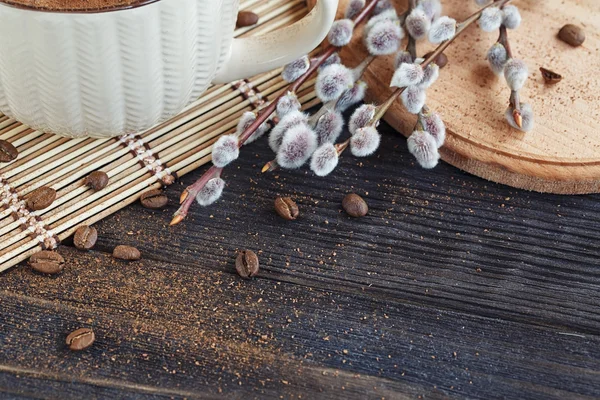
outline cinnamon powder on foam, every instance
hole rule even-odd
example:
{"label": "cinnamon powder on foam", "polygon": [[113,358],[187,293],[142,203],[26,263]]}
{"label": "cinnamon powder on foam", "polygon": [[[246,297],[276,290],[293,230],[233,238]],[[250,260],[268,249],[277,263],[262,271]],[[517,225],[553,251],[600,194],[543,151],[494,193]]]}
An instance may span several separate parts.
{"label": "cinnamon powder on foam", "polygon": [[3,2],[13,5],[50,11],[84,11],[105,10],[115,8],[120,8],[142,3],[144,1],[138,0],[4,0]]}

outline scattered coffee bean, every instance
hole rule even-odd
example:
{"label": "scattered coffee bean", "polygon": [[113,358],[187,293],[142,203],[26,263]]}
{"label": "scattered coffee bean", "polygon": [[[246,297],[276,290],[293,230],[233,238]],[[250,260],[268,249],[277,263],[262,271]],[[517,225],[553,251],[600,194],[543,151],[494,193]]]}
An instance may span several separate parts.
{"label": "scattered coffee bean", "polygon": [[119,259],[130,261],[138,260],[142,257],[138,249],[134,247],[123,245],[117,245],[113,251],[113,257]]}
{"label": "scattered coffee bean", "polygon": [[368,207],[367,203],[363,199],[363,198],[356,194],[353,193],[346,195],[342,202],[342,206],[346,213],[352,217],[361,217],[366,215],[368,211]]}
{"label": "scattered coffee bean", "polygon": [[141,196],[140,201],[143,207],[151,209],[161,209],[165,207],[168,202],[168,198],[161,189],[155,189],[157,190],[152,190],[144,192]]}
{"label": "scattered coffee bean", "polygon": [[251,26],[257,24],[259,17],[258,15],[252,12],[248,11],[240,11],[238,14],[237,21],[236,25],[238,28]]}
{"label": "scattered coffee bean", "polygon": [[[434,62],[438,65],[440,69],[444,68],[447,64],[448,63],[448,59],[446,55],[443,53],[441,53],[434,59],[433,63]],[[433,52],[430,52],[426,54],[422,57],[425,59],[429,58],[429,56],[431,56]]]}
{"label": "scattered coffee bean", "polygon": [[574,47],[580,46],[585,40],[586,36],[584,30],[578,26],[571,24],[567,24],[561,28],[558,34],[559,39],[570,45]]}
{"label": "scattered coffee bean", "polygon": [[95,340],[95,335],[92,329],[88,328],[79,328],[68,335],[66,339],[66,344],[69,346],[70,350],[77,351],[83,350],[91,346]]}
{"label": "scattered coffee bean", "polygon": [[18,151],[14,145],[13,145],[9,142],[5,140],[0,140],[0,162],[6,163],[15,160],[18,156]]}
{"label": "scattered coffee bean", "polygon": [[31,210],[41,210],[46,208],[51,205],[56,198],[56,191],[49,187],[42,187],[35,190],[28,196],[26,201],[27,207]]}
{"label": "scattered coffee bean", "polygon": [[83,250],[88,250],[94,247],[98,237],[96,228],[84,225],[78,228],[75,233],[73,241],[76,248]]}
{"label": "scattered coffee bean", "polygon": [[236,270],[241,277],[247,279],[257,275],[259,271],[259,261],[257,255],[253,251],[249,250],[240,251],[236,259]]}
{"label": "scattered coffee bean", "polygon": [[56,274],[62,271],[64,266],[64,259],[59,253],[51,251],[44,250],[36,253],[31,256],[29,260],[29,264],[35,271],[46,274]]}
{"label": "scattered coffee bean", "polygon": [[562,75],[559,74],[542,67],[540,67],[541,74],[547,84],[555,84],[562,80]]}
{"label": "scattered coffee bean", "polygon": [[175,176],[173,175],[164,175],[161,179],[161,180],[163,184],[168,186],[174,183],[175,181]]}
{"label": "scattered coffee bean", "polygon": [[298,217],[299,211],[297,204],[289,197],[277,197],[274,204],[275,210],[279,216],[287,220],[294,220]]}
{"label": "scattered coffee bean", "polygon": [[102,171],[94,171],[85,178],[84,184],[89,187],[96,191],[100,190],[106,187],[108,183],[109,179],[108,175]]}

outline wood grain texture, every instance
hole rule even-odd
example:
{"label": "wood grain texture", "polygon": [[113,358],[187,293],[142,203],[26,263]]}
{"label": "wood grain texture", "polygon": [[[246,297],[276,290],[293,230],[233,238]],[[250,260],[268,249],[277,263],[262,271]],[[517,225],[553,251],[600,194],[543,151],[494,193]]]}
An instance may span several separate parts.
{"label": "wood grain texture", "polygon": [[[260,174],[260,166],[273,155],[264,140],[250,146],[224,175],[227,185],[223,199],[209,208],[194,207],[188,220],[174,228],[167,227],[181,189],[201,175],[201,169],[169,188],[170,208],[162,211],[147,210],[135,204],[97,224],[100,238],[95,250],[83,253],[65,245],[60,250],[68,264],[58,277],[44,277],[23,266],[2,273],[0,328],[0,393],[21,398],[49,397],[60,389],[63,399],[121,397],[138,399],[193,398],[272,399],[277,398],[360,399],[451,398],[589,399],[600,397],[600,275],[597,270],[600,213],[599,196],[540,195],[486,182],[443,163],[431,172],[415,166],[402,137],[383,124],[383,145],[377,155],[363,160],[344,155],[337,170],[327,178],[317,178],[305,170]],[[247,282],[236,276],[234,264],[237,248],[257,251],[262,270],[258,278]],[[79,326],[92,326],[98,340],[87,352],[71,353],[64,344],[64,336]],[[352,219],[342,212],[340,202],[347,192],[358,192],[368,201],[370,212],[365,218]],[[300,205],[301,217],[292,223],[278,218],[271,205],[276,195],[291,195]],[[142,250],[143,260],[131,264],[113,260],[109,254],[117,243],[134,245]]]}
{"label": "wood grain texture", "polygon": [[[446,51],[449,63],[434,86],[428,90],[428,105],[442,114],[448,128],[448,137],[441,153],[444,160],[459,168],[484,178],[516,187],[543,192],[575,194],[600,192],[600,80],[595,78],[600,61],[600,3],[594,0],[567,2],[560,0],[521,0],[513,2],[522,10],[523,22],[520,28],[508,33],[515,56],[526,61],[530,71],[530,78],[521,92],[522,101],[530,103],[535,111],[536,126],[531,132],[523,133],[510,128],[503,118],[510,92],[503,77],[496,77],[487,66],[485,55],[488,49],[497,39],[497,33],[484,33],[476,26],[472,26]],[[369,100],[379,104],[392,92],[388,86],[393,73],[392,56],[375,61],[365,77],[370,86]],[[408,114],[398,100],[386,115],[385,120],[406,136],[413,132],[415,116]],[[583,46],[575,49],[557,39],[557,32],[565,23],[574,23],[585,27],[587,38]],[[461,21],[477,9],[475,3],[460,0],[445,0],[444,13]],[[342,56],[351,65],[358,64],[365,54],[359,37],[355,37],[356,43],[343,49]],[[564,79],[556,85],[546,85],[539,71],[539,67],[546,67],[563,75]],[[429,44],[418,44],[422,55],[434,47]],[[405,0],[395,0],[398,10],[405,9]]]}

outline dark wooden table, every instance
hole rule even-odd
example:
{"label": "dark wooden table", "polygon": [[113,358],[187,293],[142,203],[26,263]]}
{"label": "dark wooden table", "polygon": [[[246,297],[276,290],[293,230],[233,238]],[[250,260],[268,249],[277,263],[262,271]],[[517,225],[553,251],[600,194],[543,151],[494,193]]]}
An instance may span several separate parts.
{"label": "dark wooden table", "polygon": [[[68,265],[59,277],[40,276],[23,265],[0,275],[0,398],[120,399],[213,398],[248,399],[388,399],[465,397],[469,398],[568,399],[600,397],[600,196],[564,196],[530,193],[483,181],[442,163],[431,172],[416,167],[403,138],[385,126],[383,144],[377,155],[366,159],[344,156],[336,172],[321,180],[304,170],[260,174],[260,167],[271,155],[264,141],[244,149],[242,156],[224,177],[229,185],[221,202],[207,208],[196,207],[183,225],[168,228],[181,189],[198,177],[205,167],[168,189],[171,206],[165,211],[149,211],[135,204],[97,224],[100,238],[95,251],[81,252],[68,245],[60,247]],[[252,281],[242,281],[233,268],[237,249],[255,249],[261,258],[261,274]],[[85,352],[71,353],[63,342],[70,331],[83,326],[94,327],[97,342]],[[360,193],[370,205],[369,216],[354,220],[341,211],[341,199],[348,192]],[[274,214],[272,203],[277,195],[291,195],[300,205],[301,218],[288,223]],[[113,260],[110,254],[116,244],[130,244],[142,249],[143,261],[128,263]]]}

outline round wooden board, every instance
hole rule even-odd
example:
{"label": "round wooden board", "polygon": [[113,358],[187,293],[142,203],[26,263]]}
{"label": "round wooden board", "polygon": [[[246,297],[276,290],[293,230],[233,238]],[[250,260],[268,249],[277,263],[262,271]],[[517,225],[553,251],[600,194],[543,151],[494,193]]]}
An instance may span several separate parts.
{"label": "round wooden board", "polygon": [[[497,33],[483,33],[476,25],[472,26],[445,51],[450,62],[442,71],[439,79],[428,91],[427,104],[442,115],[448,129],[446,143],[440,152],[443,160],[461,169],[489,180],[528,190],[565,194],[579,194],[600,192],[600,82],[598,70],[600,66],[599,34],[600,30],[600,0],[514,0],[523,15],[523,23],[517,31],[509,31],[509,37],[515,56],[526,60],[530,70],[530,78],[521,92],[523,101],[532,104],[535,114],[535,127],[532,132],[524,133],[510,128],[503,118],[510,92],[503,78],[495,76],[488,67],[485,55],[488,49],[497,40]],[[384,101],[392,90],[388,87],[393,71],[393,55],[375,60],[365,75],[369,88],[367,100],[378,104]],[[416,118],[406,112],[398,100],[384,118],[406,137],[412,132]],[[587,38],[583,46],[575,49],[557,39],[556,33],[565,23],[575,23],[585,28]],[[442,0],[444,13],[461,21],[477,9],[474,0]],[[353,66],[358,64],[366,54],[360,38],[356,35],[355,42],[342,50],[342,57],[346,65]],[[546,85],[539,71],[542,66],[563,75],[563,80],[555,85]],[[424,54],[435,46],[421,41],[418,45],[419,54]],[[398,11],[406,8],[406,0],[394,0]],[[340,10],[344,9],[348,0],[341,0]]]}

